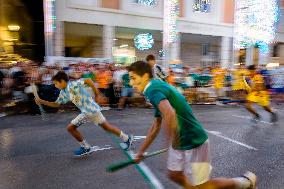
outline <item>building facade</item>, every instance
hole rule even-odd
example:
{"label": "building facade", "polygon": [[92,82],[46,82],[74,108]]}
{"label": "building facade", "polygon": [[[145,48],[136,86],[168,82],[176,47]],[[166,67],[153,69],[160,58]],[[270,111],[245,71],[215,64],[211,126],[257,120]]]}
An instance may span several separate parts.
{"label": "building facade", "polygon": [[[119,62],[129,62],[144,59],[149,54],[153,54],[162,59],[163,57],[163,34],[164,0],[58,0],[44,0],[48,3],[53,2],[55,11],[49,10],[45,10],[46,19],[56,25],[50,30],[46,29],[47,37],[45,41],[50,41],[49,45],[50,51],[46,51],[48,56],[73,56],[103,58],[113,58]],[[215,63],[220,62],[223,67],[231,67],[235,59],[233,51],[234,19],[234,14],[235,4],[234,0],[179,0],[179,15],[176,27],[179,34],[177,40],[171,46],[171,54],[172,60],[180,61],[185,65],[195,67],[211,65]],[[280,24],[275,41],[280,43],[278,50],[279,54],[284,55],[283,45],[280,44],[284,42],[284,26]],[[146,47],[141,50],[140,43]],[[281,0],[282,9],[284,6],[284,1]],[[53,36],[52,42],[48,36]]]}

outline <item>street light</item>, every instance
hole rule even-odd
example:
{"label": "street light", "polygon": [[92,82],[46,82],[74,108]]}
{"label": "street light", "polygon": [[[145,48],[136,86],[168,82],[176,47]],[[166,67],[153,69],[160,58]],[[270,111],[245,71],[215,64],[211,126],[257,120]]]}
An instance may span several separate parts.
{"label": "street light", "polygon": [[20,26],[16,25],[8,25],[8,30],[11,31],[19,31],[20,30]]}

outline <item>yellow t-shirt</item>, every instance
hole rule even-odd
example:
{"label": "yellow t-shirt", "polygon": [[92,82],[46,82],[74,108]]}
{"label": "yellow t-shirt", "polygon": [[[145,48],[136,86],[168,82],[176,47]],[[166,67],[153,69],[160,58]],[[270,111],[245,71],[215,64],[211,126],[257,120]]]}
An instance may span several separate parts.
{"label": "yellow t-shirt", "polygon": [[215,88],[222,88],[224,84],[225,76],[226,73],[225,70],[224,70],[220,68],[215,68],[217,69],[213,69],[212,72],[214,84]]}
{"label": "yellow t-shirt", "polygon": [[250,77],[250,88],[251,88],[250,92],[247,96],[247,100],[258,104],[261,106],[269,106],[269,104],[270,100],[268,91],[266,91],[264,80],[263,76],[260,74],[256,74],[252,77]]}
{"label": "yellow t-shirt", "polygon": [[234,79],[232,88],[234,89],[232,90],[246,90],[246,88],[243,78],[244,77],[248,76],[249,72],[245,69],[238,69],[240,70],[235,70],[233,73],[233,79]]}
{"label": "yellow t-shirt", "polygon": [[251,82],[250,84],[252,91],[260,91],[265,90],[265,88],[264,79],[262,75],[258,74],[254,75],[251,79],[250,77]]}

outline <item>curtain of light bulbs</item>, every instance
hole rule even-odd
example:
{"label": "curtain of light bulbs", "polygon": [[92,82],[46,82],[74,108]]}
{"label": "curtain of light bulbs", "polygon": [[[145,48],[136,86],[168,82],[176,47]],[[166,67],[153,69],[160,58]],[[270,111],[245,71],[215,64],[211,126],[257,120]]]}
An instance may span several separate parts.
{"label": "curtain of light bulbs", "polygon": [[265,53],[269,52],[269,44],[274,41],[276,30],[276,25],[279,18],[279,11],[278,0],[237,0],[235,7],[235,26],[234,41],[234,45],[235,49],[239,49],[248,48],[254,46],[259,47],[261,53]]}
{"label": "curtain of light bulbs", "polygon": [[44,11],[44,26],[45,44],[45,56],[52,56],[54,53],[54,32],[56,28],[55,19],[56,21],[55,8],[55,0],[45,0],[43,1]]}
{"label": "curtain of light bulbs", "polygon": [[179,0],[165,0],[164,3],[164,14],[163,33],[163,45],[164,53],[165,53],[163,65],[166,67],[167,67],[171,57],[170,56],[170,47],[176,40],[178,36],[177,24],[177,20],[179,15]]}

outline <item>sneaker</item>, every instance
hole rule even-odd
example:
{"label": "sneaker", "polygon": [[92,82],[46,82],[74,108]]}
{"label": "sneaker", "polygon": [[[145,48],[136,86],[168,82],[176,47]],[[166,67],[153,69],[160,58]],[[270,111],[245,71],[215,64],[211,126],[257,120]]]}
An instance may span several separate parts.
{"label": "sneaker", "polygon": [[107,111],[111,109],[109,106],[103,106],[105,107],[101,107],[102,111]]}
{"label": "sneaker", "polygon": [[273,112],[271,114],[271,122],[274,123],[278,121],[278,118],[277,113]]}
{"label": "sneaker", "polygon": [[123,143],[123,149],[125,150],[129,150],[132,145],[134,137],[132,136],[134,135],[128,135],[128,140],[127,141]]}
{"label": "sneaker", "polygon": [[254,173],[250,172],[246,172],[242,177],[248,179],[249,180],[251,184],[249,188],[247,189],[256,189],[256,185],[257,177]]}
{"label": "sneaker", "polygon": [[81,156],[86,155],[92,153],[91,150],[91,148],[80,147],[80,148],[74,151],[74,155],[77,156]]}
{"label": "sneaker", "polygon": [[4,117],[8,115],[5,113],[0,113],[0,117]]}
{"label": "sneaker", "polygon": [[216,105],[219,106],[226,106],[220,101],[216,101]]}
{"label": "sneaker", "polygon": [[256,123],[260,122],[260,116],[256,116],[254,117],[253,117],[251,121],[253,122],[251,123],[258,124]]}

